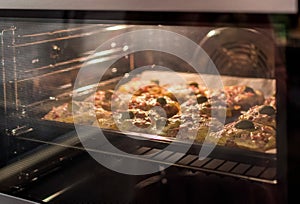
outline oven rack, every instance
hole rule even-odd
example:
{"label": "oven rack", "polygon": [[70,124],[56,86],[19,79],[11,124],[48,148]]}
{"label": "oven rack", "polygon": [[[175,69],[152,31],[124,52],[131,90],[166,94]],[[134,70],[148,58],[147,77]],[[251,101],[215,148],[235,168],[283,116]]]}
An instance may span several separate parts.
{"label": "oven rack", "polygon": [[[198,159],[199,145],[192,145],[191,149],[186,153],[178,151],[172,151],[162,150],[168,143],[146,140],[133,140],[124,136],[116,135],[110,132],[107,136],[113,145],[119,149],[126,151],[130,155],[121,155],[106,150],[105,144],[96,146],[92,151],[103,156],[108,157],[117,162],[118,166],[129,160],[136,160],[147,163],[147,165],[154,165],[159,169],[170,166],[194,172],[201,172],[209,175],[213,174],[222,177],[228,177],[262,183],[273,184],[277,184],[276,171],[276,160],[273,156],[252,152],[250,156],[244,155],[239,156],[227,150],[223,150],[219,148],[206,158],[202,160]],[[68,161],[73,160],[78,156],[86,153],[86,151],[82,146],[75,130],[73,130],[53,139],[42,139],[35,136],[34,131],[14,137],[21,146],[27,143],[34,143],[37,148],[26,153],[20,160],[20,157],[4,168],[0,172],[2,183],[13,184],[13,189],[8,190],[18,191],[26,186],[59,169]],[[0,187],[7,191],[7,186]],[[265,156],[259,159],[257,155]],[[136,155],[144,156],[138,158]],[[88,139],[93,139],[93,135],[92,137]]]}

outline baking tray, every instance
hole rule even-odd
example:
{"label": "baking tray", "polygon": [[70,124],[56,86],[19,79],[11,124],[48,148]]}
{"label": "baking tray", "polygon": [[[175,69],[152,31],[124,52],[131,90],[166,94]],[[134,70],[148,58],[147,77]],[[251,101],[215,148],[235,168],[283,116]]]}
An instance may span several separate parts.
{"label": "baking tray", "polygon": [[[44,132],[41,134],[36,134],[29,137],[36,137],[33,139],[48,141],[58,137],[64,132],[74,130],[74,124],[54,121],[42,120],[41,118],[52,109],[53,106],[58,106],[66,102],[70,102],[72,98],[72,93],[66,93],[59,96],[57,96],[55,100],[50,100],[44,101],[33,106],[27,111],[27,118],[21,122],[25,122],[38,132]],[[148,146],[154,148],[163,149],[171,143],[177,145],[179,152],[184,146],[189,145],[186,141],[173,138],[134,132],[126,132],[126,135],[119,131],[108,129],[101,129],[109,141],[116,141],[121,140],[129,145],[134,144],[141,146]],[[217,145],[211,153],[210,157],[218,158],[233,161],[244,162],[259,165],[275,165],[276,161],[276,151],[266,152],[251,151],[251,150],[233,147],[221,146]],[[232,77],[224,76],[223,85],[243,84],[243,82],[251,86],[256,89],[263,86],[267,89],[265,93],[266,96],[273,94],[272,91],[275,90],[275,81],[273,80],[243,78],[244,81],[237,77]],[[110,79],[97,84],[86,87],[85,91],[78,96],[84,98],[92,94],[92,90],[96,86],[103,90],[111,89],[118,83],[121,77]],[[189,149],[188,153],[198,155],[204,144],[194,142]],[[154,76],[164,76],[153,72],[149,73],[145,72],[140,76],[143,81]],[[194,74],[182,73],[183,76],[189,80],[198,81]],[[164,77],[158,80],[163,83],[169,83],[165,80],[168,78]],[[92,126],[89,128],[98,128]],[[56,133],[56,129],[61,131],[57,132]],[[126,137],[127,134],[131,137]],[[79,138],[77,143],[80,143]],[[141,140],[142,137],[145,140]]]}
{"label": "baking tray", "polygon": [[[103,133],[109,142],[116,147],[125,152],[130,153],[131,147],[148,147],[162,150],[172,143],[176,152],[181,153],[194,155],[198,155],[201,149],[206,146],[204,144],[195,142],[191,145],[186,141],[173,138],[159,136],[155,135],[133,132],[121,132],[109,129],[102,129]],[[27,124],[30,126],[34,127],[34,133],[23,135],[20,137],[39,143],[62,145],[66,147],[85,150],[81,143],[79,138],[75,131],[74,124],[63,123],[61,122],[33,119],[28,119]],[[249,149],[235,148],[216,145],[212,152],[209,155],[210,158],[214,158],[260,166],[276,167],[276,154],[247,150]],[[61,138],[65,135],[72,133],[73,140],[72,144],[60,143],[62,142]],[[97,127],[80,125],[80,126],[89,128],[93,132],[97,132]],[[88,139],[93,140],[100,136],[95,134],[93,135],[89,135]],[[96,151],[101,150],[101,145],[94,150]],[[186,147],[190,148],[185,153]]]}

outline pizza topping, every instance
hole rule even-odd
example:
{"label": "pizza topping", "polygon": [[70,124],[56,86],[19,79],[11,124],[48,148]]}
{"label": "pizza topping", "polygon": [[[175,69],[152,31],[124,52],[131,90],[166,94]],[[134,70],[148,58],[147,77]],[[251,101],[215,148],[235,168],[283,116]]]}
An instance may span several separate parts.
{"label": "pizza topping", "polygon": [[178,106],[174,103],[170,103],[163,107],[166,112],[166,114],[168,118],[173,116],[177,114],[179,111],[179,110]]}
{"label": "pizza topping", "polygon": [[264,104],[264,105],[268,105],[274,107],[276,107],[276,98],[273,96],[266,98]]}
{"label": "pizza topping", "polygon": [[250,120],[256,123],[258,123],[266,126],[270,126],[274,128],[276,128],[276,108],[268,105],[262,105],[260,106],[255,106],[251,107],[248,111],[242,112],[242,115],[239,116],[239,119],[244,120]]}
{"label": "pizza topping", "polygon": [[238,85],[236,86],[228,86],[224,87],[224,88],[226,95],[226,101],[230,108],[231,107],[239,107],[241,112],[241,110],[246,110],[255,105],[261,105],[265,102],[264,96],[262,92],[258,90],[254,90],[250,87],[246,86]]}
{"label": "pizza topping", "polygon": [[105,99],[107,100],[111,100],[111,98],[113,94],[113,90],[109,90],[105,91]]}
{"label": "pizza topping", "polygon": [[150,81],[152,82],[150,83],[153,83],[159,85],[159,80],[154,79]]}
{"label": "pizza topping", "polygon": [[260,114],[265,114],[269,116],[275,115],[276,111],[272,106],[270,106],[264,105],[266,106],[262,106],[259,111]]}
{"label": "pizza topping", "polygon": [[255,129],[255,127],[252,121],[248,120],[243,120],[239,121],[239,122],[235,124],[235,128],[240,129]]}
{"label": "pizza topping", "polygon": [[142,119],[137,119],[133,121],[133,123],[136,127],[141,128],[147,128],[151,126],[151,120],[149,118],[146,118]]}
{"label": "pizza topping", "polygon": [[148,113],[144,111],[138,111],[140,110],[136,111],[135,117],[137,118],[141,118],[142,119],[148,117]]}
{"label": "pizza topping", "polygon": [[111,102],[109,101],[110,102],[104,101],[101,103],[101,107],[106,110],[109,111],[111,111]]}
{"label": "pizza topping", "polygon": [[200,85],[196,82],[193,82],[189,83],[189,86],[192,86],[198,88],[199,86]]}
{"label": "pizza topping", "polygon": [[197,100],[198,104],[201,104],[208,101],[207,97],[204,96],[200,94],[197,95]]}
{"label": "pizza topping", "polygon": [[244,92],[248,93],[252,93],[255,94],[255,91],[251,88],[247,86],[246,86],[244,90]]}
{"label": "pizza topping", "polygon": [[166,99],[163,97],[159,97],[159,99],[158,97],[156,101],[160,104],[160,105],[165,106],[167,103]]}
{"label": "pizza topping", "polygon": [[151,95],[158,96],[162,96],[170,92],[167,91],[169,90],[167,90],[163,87],[156,83],[150,83],[152,84],[145,85],[141,87],[136,91],[135,90],[134,95],[139,96],[145,93],[147,93]]}

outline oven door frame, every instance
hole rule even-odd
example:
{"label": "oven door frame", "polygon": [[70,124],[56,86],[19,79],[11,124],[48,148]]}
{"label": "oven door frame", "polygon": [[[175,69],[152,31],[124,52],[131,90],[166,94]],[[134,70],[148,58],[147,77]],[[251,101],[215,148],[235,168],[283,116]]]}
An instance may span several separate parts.
{"label": "oven door frame", "polygon": [[[98,20],[103,20],[108,22],[119,23],[147,25],[156,25],[160,24],[167,25],[187,25],[200,26],[207,25],[214,26],[227,25],[242,26],[247,25],[264,26],[268,21],[269,14],[257,14],[249,13],[245,14],[248,18],[240,19],[240,17],[245,15],[237,13],[217,13],[189,12],[166,12],[120,11],[111,11],[79,10],[32,10],[20,9],[16,10],[12,9],[0,9],[0,17],[24,19],[28,18],[57,19],[67,23],[74,20],[85,20],[89,21]],[[281,67],[280,69],[276,69],[276,79],[278,112],[278,121],[281,123],[277,123],[278,130],[277,135],[282,135],[285,137],[280,137],[277,144],[278,158],[277,165],[278,181],[278,185],[282,187],[282,201],[287,200],[287,171],[288,143],[286,135],[287,135],[287,126],[285,121],[287,121],[286,108],[287,101],[286,78],[285,68]],[[223,16],[227,17],[220,21],[216,20]],[[288,14],[288,16],[294,18],[295,14]],[[280,14],[272,14],[275,16],[280,16]],[[206,19],[203,21],[197,20],[199,19]]]}

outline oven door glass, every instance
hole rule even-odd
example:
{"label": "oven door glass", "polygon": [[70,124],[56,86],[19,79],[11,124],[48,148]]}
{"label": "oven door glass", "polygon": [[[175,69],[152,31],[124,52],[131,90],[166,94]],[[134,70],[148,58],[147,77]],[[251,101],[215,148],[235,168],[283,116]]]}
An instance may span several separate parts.
{"label": "oven door glass", "polygon": [[[242,20],[225,15],[214,19],[186,21],[173,20],[200,16],[193,14],[173,14],[167,15],[165,21],[154,19],[143,21],[132,21],[134,14],[129,14],[128,20],[112,20],[107,17],[100,20],[42,18],[4,18],[0,20],[1,36],[1,106],[2,116],[0,186],[1,192],[39,202],[87,201],[92,202],[105,201],[110,202],[150,200],[154,202],[182,199],[219,201],[213,194],[226,194],[228,201],[241,202],[246,196],[256,202],[262,201],[271,202],[285,199],[286,160],[286,110],[285,106],[286,88],[286,68],[284,51],[287,40],[288,27],[276,18],[263,19],[258,23],[248,22],[248,15],[240,16]],[[210,188],[211,194],[208,199],[203,195],[198,196],[195,188],[203,188],[202,182],[209,186],[213,184],[220,185],[220,189]],[[181,190],[185,196],[177,195],[171,196],[163,192]],[[193,188],[189,194],[187,188]],[[240,196],[235,195],[238,189]]]}

